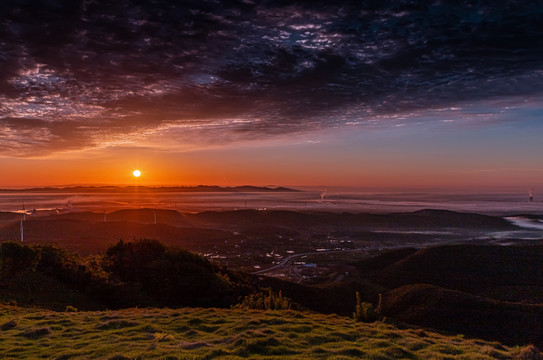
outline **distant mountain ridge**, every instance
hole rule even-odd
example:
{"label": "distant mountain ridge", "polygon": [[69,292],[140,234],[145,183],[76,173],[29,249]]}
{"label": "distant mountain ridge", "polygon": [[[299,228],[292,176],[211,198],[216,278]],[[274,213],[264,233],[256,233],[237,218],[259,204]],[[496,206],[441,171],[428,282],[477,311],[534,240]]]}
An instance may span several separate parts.
{"label": "distant mountain ridge", "polygon": [[296,192],[301,191],[296,189],[284,187],[263,187],[247,185],[230,187],[225,187],[213,185],[200,185],[196,186],[160,186],[156,187],[146,186],[83,186],[61,187],[39,187],[20,189],[0,189],[0,192],[47,192],[70,193],[107,192],[116,192],[120,193],[137,191],[140,192]]}

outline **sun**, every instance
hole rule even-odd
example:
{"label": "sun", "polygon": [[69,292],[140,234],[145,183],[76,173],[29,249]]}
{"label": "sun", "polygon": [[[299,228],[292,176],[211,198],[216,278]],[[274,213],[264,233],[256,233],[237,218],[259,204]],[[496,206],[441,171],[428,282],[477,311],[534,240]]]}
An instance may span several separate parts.
{"label": "sun", "polygon": [[133,174],[134,177],[139,178],[141,175],[141,171],[139,170],[134,170],[132,174]]}

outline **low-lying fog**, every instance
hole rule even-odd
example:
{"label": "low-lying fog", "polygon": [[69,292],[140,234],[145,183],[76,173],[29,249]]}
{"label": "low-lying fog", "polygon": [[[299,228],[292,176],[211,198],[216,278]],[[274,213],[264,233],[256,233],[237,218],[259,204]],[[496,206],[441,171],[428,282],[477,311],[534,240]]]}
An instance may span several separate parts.
{"label": "low-lying fog", "polygon": [[523,214],[543,214],[543,201],[537,198],[529,202],[527,194],[518,193],[512,194],[452,194],[389,192],[366,192],[341,189],[318,189],[312,188],[297,192],[272,193],[256,192],[251,193],[167,192],[112,193],[51,193],[5,192],[0,193],[0,211],[21,211],[23,202],[26,209],[72,211],[111,211],[127,208],[149,208],[174,209],[186,212],[198,212],[208,210],[228,210],[248,208],[253,209],[271,209],[337,211],[381,213],[400,212],[409,212],[424,209],[443,209],[464,212],[472,212],[503,216]]}

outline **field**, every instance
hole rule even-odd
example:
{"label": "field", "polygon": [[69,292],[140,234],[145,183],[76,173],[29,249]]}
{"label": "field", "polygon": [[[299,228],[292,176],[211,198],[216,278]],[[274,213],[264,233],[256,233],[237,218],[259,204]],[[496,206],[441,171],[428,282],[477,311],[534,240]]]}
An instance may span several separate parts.
{"label": "field", "polygon": [[0,343],[4,359],[87,359],[91,358],[110,359],[239,359],[243,358],[276,359],[461,359],[529,359],[538,357],[533,347],[507,347],[498,343],[466,338],[462,335],[447,336],[425,330],[401,329],[385,323],[379,322],[369,324],[357,322],[345,317],[287,310],[280,311],[234,310],[219,309],[185,308],[178,309],[136,308],[113,311],[87,312],[58,312],[1,305],[0,310]]}
{"label": "field", "polygon": [[[543,234],[540,228],[525,229],[503,217],[439,210],[422,210],[409,213],[373,214],[278,210],[242,210],[183,213],[174,210],[126,209],[105,214],[89,212],[28,215],[24,225],[25,243],[19,241],[21,223],[17,213],[0,213],[0,277],[0,337],[0,359],[228,359],[245,358],[350,359],[543,359],[537,347],[543,348]],[[365,321],[385,318],[385,322],[364,323],[351,320],[358,293],[363,303],[378,309],[379,316],[359,317]],[[285,296],[295,309],[305,312],[278,310],[286,307],[265,306],[251,300],[273,294]],[[514,218],[539,227],[541,215],[520,215]]]}

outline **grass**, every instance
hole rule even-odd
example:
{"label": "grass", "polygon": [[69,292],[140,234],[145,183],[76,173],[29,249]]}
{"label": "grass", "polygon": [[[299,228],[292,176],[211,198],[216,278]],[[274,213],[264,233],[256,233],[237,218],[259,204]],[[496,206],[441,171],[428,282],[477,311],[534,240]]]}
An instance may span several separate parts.
{"label": "grass", "polygon": [[465,338],[461,336],[447,336],[423,330],[399,329],[391,325],[378,322],[370,324],[355,322],[349,318],[287,310],[273,311],[211,309],[188,308],[174,309],[130,309],[114,311],[79,312],[57,312],[0,305],[0,346],[4,359],[109,359],[114,360],[141,359],[264,359],[406,359],[521,359],[531,349],[506,347],[499,343]]}

